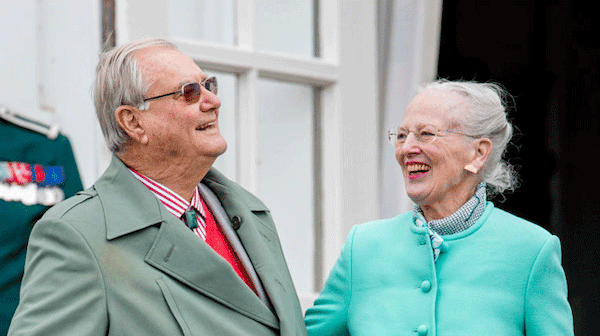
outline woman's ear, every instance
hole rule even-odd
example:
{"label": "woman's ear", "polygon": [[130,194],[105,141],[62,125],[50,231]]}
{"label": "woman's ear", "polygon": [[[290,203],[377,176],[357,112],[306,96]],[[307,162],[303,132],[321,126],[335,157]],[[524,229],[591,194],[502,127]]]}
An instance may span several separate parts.
{"label": "woman's ear", "polygon": [[482,138],[477,140],[475,146],[475,155],[474,159],[470,162],[469,166],[474,167],[478,172],[484,167],[491,152],[493,144],[490,139],[486,138]]}
{"label": "woman's ear", "polygon": [[115,111],[115,118],[118,124],[127,134],[133,141],[143,144],[147,144],[148,140],[147,133],[143,126],[143,123],[141,119],[140,111],[135,107],[128,105],[120,105]]}

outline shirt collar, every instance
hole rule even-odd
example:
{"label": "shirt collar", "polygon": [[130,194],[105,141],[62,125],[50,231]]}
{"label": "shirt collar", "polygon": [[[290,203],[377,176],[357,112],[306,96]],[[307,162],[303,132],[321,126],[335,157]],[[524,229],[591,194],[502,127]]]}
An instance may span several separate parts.
{"label": "shirt collar", "polygon": [[191,202],[189,202],[167,187],[136,171],[130,168],[127,169],[152,192],[167,209],[172,214],[179,219],[190,206],[196,209],[201,216],[205,219],[205,214],[198,188],[196,186]]}
{"label": "shirt collar", "polygon": [[[446,235],[458,233],[467,229],[477,222],[483,213],[486,202],[486,183],[483,182],[479,184],[473,197],[454,213],[447,217],[438,220],[434,220],[427,222],[427,226],[440,235]],[[426,223],[423,213],[419,206],[415,205],[413,217],[415,221],[419,219],[424,223]]]}

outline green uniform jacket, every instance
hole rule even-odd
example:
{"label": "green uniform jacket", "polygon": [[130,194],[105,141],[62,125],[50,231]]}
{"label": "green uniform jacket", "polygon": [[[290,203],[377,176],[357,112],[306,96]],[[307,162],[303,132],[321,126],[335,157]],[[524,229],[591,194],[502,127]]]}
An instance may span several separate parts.
{"label": "green uniform jacket", "polygon": [[20,302],[10,327],[9,335],[62,335],[306,335],[302,313],[271,216],[264,204],[252,195],[213,169],[206,176],[202,182],[216,194],[232,222],[240,224],[237,233],[276,311],[271,311],[240,278],[228,263],[203,242],[178,219],[171,215],[155,196],[130,173],[119,159],[114,156],[111,165],[94,186],[50,209],[35,226],[29,242]]}
{"label": "green uniform jacket", "polygon": [[[14,312],[17,307],[19,300],[20,287],[25,261],[27,244],[32,228],[48,208],[50,204],[55,204],[64,198],[62,196],[46,205],[38,200],[31,204],[25,204],[19,200],[6,201],[0,187],[0,335],[6,335]],[[54,139],[50,139],[39,133],[11,124],[0,119],[0,161],[11,161],[48,166],[57,166],[62,168],[64,173],[64,183],[47,188],[38,188],[38,193],[43,190],[60,189],[67,199],[83,189],[82,184],[70,143],[67,137],[61,134]],[[0,183],[7,187],[3,182],[0,176]]]}
{"label": "green uniform jacket", "polygon": [[350,233],[339,258],[314,306],[307,311],[306,320],[309,335],[349,335],[472,336],[477,335],[496,336],[563,336],[574,335],[572,314],[567,298],[567,285],[561,263],[560,241],[541,227],[496,208],[489,201],[480,219],[470,228],[459,233],[445,236],[440,255],[434,264],[431,243],[426,229],[413,224],[411,211],[394,218],[355,226]]}

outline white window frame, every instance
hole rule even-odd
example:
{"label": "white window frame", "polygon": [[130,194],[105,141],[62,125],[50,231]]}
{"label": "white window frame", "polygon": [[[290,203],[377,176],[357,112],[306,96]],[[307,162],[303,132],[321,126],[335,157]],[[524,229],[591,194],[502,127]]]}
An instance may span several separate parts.
{"label": "white window frame", "polygon": [[181,51],[194,59],[200,66],[211,70],[227,72],[238,75],[238,109],[243,110],[239,117],[237,152],[237,181],[251,192],[259,192],[257,133],[257,87],[259,79],[265,78],[310,85],[319,88],[318,124],[321,128],[319,146],[321,153],[315,160],[321,190],[316,208],[315,263],[315,289],[309,293],[298,293],[304,310],[311,305],[339,254],[340,249],[351,226],[377,217],[378,164],[377,160],[379,127],[378,123],[376,37],[376,1],[321,0],[318,6],[318,24],[319,58],[304,58],[261,51],[255,49],[255,0],[238,0],[236,4],[237,45],[229,46],[170,36],[168,26],[168,0],[155,1],[151,7],[141,0],[116,0],[117,20],[116,35],[118,44],[146,37],[164,37],[175,43]]}

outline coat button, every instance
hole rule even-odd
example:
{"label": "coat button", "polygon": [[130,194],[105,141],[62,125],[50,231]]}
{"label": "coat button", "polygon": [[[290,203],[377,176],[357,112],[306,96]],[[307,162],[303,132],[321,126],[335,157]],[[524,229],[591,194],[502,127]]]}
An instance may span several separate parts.
{"label": "coat button", "polygon": [[237,230],[241,227],[242,219],[241,217],[236,215],[231,219],[232,227],[236,230]]}
{"label": "coat button", "polygon": [[422,282],[420,287],[423,292],[426,293],[430,291],[431,289],[431,282],[427,280],[426,280]]}
{"label": "coat button", "polygon": [[417,335],[422,336],[423,336],[427,335],[428,329],[426,325],[422,325],[418,327],[417,331]]}

